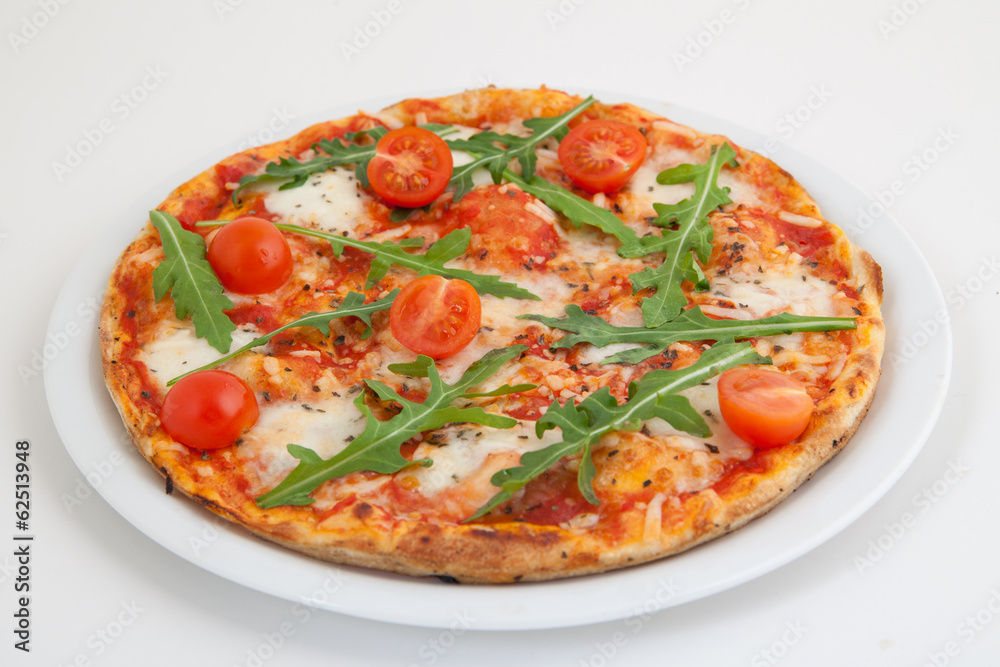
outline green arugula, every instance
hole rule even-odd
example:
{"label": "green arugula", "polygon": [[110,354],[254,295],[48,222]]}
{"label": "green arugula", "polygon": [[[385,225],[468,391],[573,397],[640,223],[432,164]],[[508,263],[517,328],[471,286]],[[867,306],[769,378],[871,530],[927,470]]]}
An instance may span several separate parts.
{"label": "green arugula", "polygon": [[391,241],[378,242],[357,240],[316,230],[285,224],[275,224],[279,229],[324,239],[330,242],[336,255],[340,254],[346,246],[376,255],[370,269],[366,289],[371,288],[381,280],[392,264],[417,270],[420,276],[430,274],[465,280],[475,288],[479,294],[490,294],[500,297],[540,300],[537,296],[513,283],[501,281],[498,276],[478,274],[472,271],[445,267],[444,263],[460,256],[465,252],[471,240],[471,230],[467,227],[456,229],[430,246],[424,254],[407,252],[407,249],[423,246],[422,237],[404,239],[398,243]]}
{"label": "green arugula", "polygon": [[703,438],[711,434],[704,420],[694,409],[686,397],[678,395],[680,391],[697,385],[732,367],[743,364],[768,364],[770,360],[757,354],[749,343],[728,343],[716,345],[704,352],[695,364],[680,370],[655,370],[646,374],[637,382],[630,384],[627,402],[619,405],[606,386],[577,404],[572,399],[562,406],[554,402],[536,424],[536,433],[540,438],[546,430],[560,427],[564,440],[539,450],[523,454],[519,466],[497,471],[490,481],[502,489],[466,521],[476,520],[511,498],[513,494],[565,456],[582,454],[577,480],[582,495],[592,504],[599,505],[592,486],[595,469],[590,456],[591,449],[603,435],[613,431],[637,431],[645,421],[658,416],[675,427]]}
{"label": "green arugula", "polygon": [[653,204],[658,216],[653,223],[664,227],[676,224],[678,228],[642,238],[642,242],[649,252],[661,251],[665,253],[664,261],[659,266],[647,268],[630,276],[634,291],[654,287],[655,293],[643,300],[642,310],[646,327],[656,327],[673,318],[688,304],[682,288],[682,281],[689,280],[701,291],[708,290],[708,282],[695,259],[695,253],[702,264],[708,261],[712,248],[713,230],[708,221],[708,214],[720,206],[731,202],[728,196],[729,189],[716,185],[717,177],[724,165],[737,166],[735,151],[726,143],[718,147],[714,147],[710,159],[702,165],[683,164],[660,173],[656,180],[661,184],[695,183],[695,193],[692,197],[673,205]]}
{"label": "green arugula", "polygon": [[[570,121],[597,101],[591,96],[575,107],[558,116],[533,118],[523,121],[524,126],[532,131],[528,137],[485,131],[476,134],[467,139],[447,140],[448,147],[473,154],[474,162],[458,168],[463,171],[457,178],[453,172],[452,183],[456,185],[455,202],[471,189],[471,174],[475,169],[485,167],[490,171],[495,183],[500,183],[511,161],[517,159],[520,164],[522,178],[529,179],[533,176],[537,159],[535,152],[537,145],[550,138],[560,140],[566,135]],[[498,142],[503,148],[497,147]]]}
{"label": "green arugula", "polygon": [[[355,175],[362,187],[369,188],[367,166],[376,153],[376,143],[390,131],[382,125],[357,132],[346,133],[340,138],[322,139],[312,146],[314,151],[326,153],[304,162],[288,157],[281,157],[278,162],[267,163],[264,174],[243,176],[232,196],[233,204],[239,204],[239,194],[247,187],[255,183],[285,181],[278,189],[282,190],[301,187],[312,174],[319,173],[337,166],[355,164]],[[428,124],[420,126],[441,136],[445,136],[455,131],[452,126],[436,124]],[[363,144],[355,143],[363,136],[371,140]]]}
{"label": "green arugula", "polygon": [[203,238],[197,234],[184,229],[173,215],[155,209],[149,213],[150,221],[159,233],[165,258],[152,272],[154,297],[158,303],[169,291],[174,302],[176,317],[182,319],[191,314],[196,336],[206,339],[212,347],[223,353],[228,353],[232,342],[232,336],[235,326],[224,311],[233,308],[234,304],[224,293],[223,287],[206,258],[206,246]]}
{"label": "green arugula", "polygon": [[294,444],[288,445],[288,452],[300,461],[294,470],[273,489],[257,498],[257,504],[264,509],[282,505],[305,505],[314,502],[308,495],[325,481],[354,472],[368,470],[386,474],[394,473],[410,465],[430,465],[432,461],[410,462],[398,452],[402,444],[419,433],[440,428],[446,424],[468,422],[496,428],[510,428],[518,423],[514,418],[488,413],[478,407],[454,407],[453,401],[488,395],[499,395],[499,391],[509,393],[517,388],[504,389],[485,394],[469,393],[469,389],[485,381],[497,372],[501,366],[526,350],[526,346],[518,345],[489,352],[473,364],[453,386],[444,383],[432,359],[421,354],[413,364],[403,365],[403,369],[430,380],[430,390],[422,403],[410,401],[385,384],[375,380],[365,380],[365,384],[380,400],[398,402],[402,411],[385,421],[379,421],[365,403],[365,393],[360,394],[353,403],[366,419],[365,430],[341,452],[329,459],[321,459],[313,450]]}
{"label": "green arugula", "polygon": [[593,226],[618,239],[622,243],[616,252],[621,256],[627,258],[641,257],[653,252],[644,245],[634,231],[612,212],[589,201],[558,185],[552,183],[536,175],[526,180],[509,171],[504,171],[504,178],[517,185],[526,192],[535,196],[551,208],[563,214],[579,229],[583,223]]}
{"label": "green arugula", "polygon": [[475,187],[474,176],[475,172],[482,168],[490,169],[492,174],[492,168],[498,164],[501,168],[501,175],[508,164],[503,160],[504,150],[486,142],[476,144],[475,149],[480,152],[473,153],[470,147],[458,147],[466,144],[465,140],[447,140],[446,143],[453,149],[468,152],[474,158],[471,162],[454,167],[449,184],[454,187],[452,202],[458,202]]}
{"label": "green arugula", "polygon": [[312,159],[304,162],[288,157],[279,158],[278,162],[267,163],[264,174],[254,175],[245,175],[240,179],[238,188],[233,192],[232,199],[235,205],[239,203],[239,195],[245,188],[255,183],[285,181],[278,189],[283,190],[300,187],[305,184],[309,176],[342,165],[355,164],[355,174],[363,187],[368,187],[367,168],[368,162],[374,157],[377,141],[389,131],[383,127],[377,127],[364,131],[344,134],[343,139],[352,142],[363,135],[368,137],[373,141],[363,145],[354,143],[346,144],[340,138],[322,139],[312,147],[316,151],[323,151],[326,155],[318,155]]}
{"label": "green arugula", "polygon": [[644,347],[622,351],[607,358],[601,363],[636,363],[662,352],[673,342],[712,340],[720,343],[755,337],[801,332],[857,329],[855,318],[819,317],[803,316],[786,313],[755,320],[717,320],[707,317],[698,306],[685,311],[672,320],[656,327],[623,327],[611,325],[601,317],[585,313],[580,306],[572,304],[565,307],[566,317],[556,318],[532,314],[522,315],[518,318],[533,320],[571,333],[553,344],[553,349],[570,348],[578,343],[589,343],[598,347],[619,343],[638,343]]}
{"label": "green arugula", "polygon": [[267,344],[274,336],[293,328],[308,326],[315,328],[326,336],[330,336],[330,322],[335,319],[351,316],[358,317],[368,325],[360,338],[367,339],[372,333],[371,315],[376,312],[389,309],[400,289],[395,289],[383,298],[365,305],[365,295],[357,292],[350,291],[336,310],[322,313],[310,312],[295,320],[253,340],[243,346],[216,360],[169,380],[167,386],[171,386],[184,377],[196,372],[216,367],[246,351]]}

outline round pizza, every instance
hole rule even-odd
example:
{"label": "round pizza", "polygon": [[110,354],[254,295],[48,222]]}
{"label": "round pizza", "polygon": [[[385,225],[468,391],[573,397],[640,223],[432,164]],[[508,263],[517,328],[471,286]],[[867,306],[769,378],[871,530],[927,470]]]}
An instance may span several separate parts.
{"label": "round pizza", "polygon": [[770,510],[840,450],[860,425],[876,390],[884,339],[881,272],[875,261],[821,214],[815,202],[786,170],[725,138],[686,127],[629,104],[611,104],[550,90],[501,90],[492,87],[435,99],[408,99],[386,109],[313,125],[289,139],[231,155],[170,193],[121,256],[110,277],[99,326],[106,383],[137,448],[175,490],[261,537],[325,561],[482,584],[542,580],[602,572],[668,556],[727,533]]}

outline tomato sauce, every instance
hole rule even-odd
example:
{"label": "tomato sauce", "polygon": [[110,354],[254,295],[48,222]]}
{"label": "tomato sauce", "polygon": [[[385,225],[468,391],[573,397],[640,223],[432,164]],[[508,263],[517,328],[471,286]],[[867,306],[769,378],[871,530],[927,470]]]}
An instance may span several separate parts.
{"label": "tomato sauce", "polygon": [[456,229],[467,227],[473,232],[467,253],[484,265],[511,272],[545,270],[549,261],[560,252],[560,241],[552,223],[524,208],[535,199],[515,186],[486,186],[471,192],[443,212],[439,223],[441,236]]}

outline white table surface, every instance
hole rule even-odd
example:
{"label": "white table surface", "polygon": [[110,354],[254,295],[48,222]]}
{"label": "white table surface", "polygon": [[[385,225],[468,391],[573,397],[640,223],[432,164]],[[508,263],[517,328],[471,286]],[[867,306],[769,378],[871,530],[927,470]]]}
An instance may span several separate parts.
{"label": "white table surface", "polygon": [[[413,1],[265,3],[261,0],[186,0],[156,3],[7,0],[0,9],[2,33],[0,288],[3,297],[0,450],[0,632],[3,665],[595,665],[995,665],[1000,657],[1000,440],[996,428],[1000,356],[989,346],[1000,323],[996,198],[1000,55],[1000,5],[983,0],[802,2],[798,0],[737,0],[706,3],[559,0],[492,3]],[[150,188],[209,154],[234,150],[297,117],[377,97],[453,91],[490,84],[614,91],[675,102],[764,133],[828,165],[883,201],[924,254],[949,302],[955,369],[940,419],[919,456],[891,490],[857,521],[807,555],[749,583],[627,624],[622,620],[559,630],[505,632],[453,631],[394,625],[325,612],[293,614],[293,603],[233,584],[166,551],[129,524],[95,492],[63,448],[51,420],[41,376],[26,372],[44,348],[49,311],[66,278],[92,240]],[[15,650],[14,443],[30,440],[32,474],[31,653]],[[95,137],[93,150],[67,171],[67,147]],[[377,35],[355,47],[359,32],[381,17]]]}

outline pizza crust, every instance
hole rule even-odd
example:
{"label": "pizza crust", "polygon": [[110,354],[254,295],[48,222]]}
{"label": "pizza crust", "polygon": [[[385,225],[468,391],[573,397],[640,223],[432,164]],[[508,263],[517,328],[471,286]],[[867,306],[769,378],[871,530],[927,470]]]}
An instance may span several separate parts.
{"label": "pizza crust", "polygon": [[[791,202],[784,210],[820,221],[835,236],[834,249],[857,293],[858,325],[841,370],[819,401],[810,427],[797,442],[730,465],[741,472],[695,492],[670,495],[660,493],[619,512],[608,525],[543,525],[520,521],[463,522],[398,515],[368,497],[342,498],[333,513],[321,518],[311,507],[258,508],[244,475],[199,472],[197,454],[170,439],[160,428],[155,406],[162,397],[152,390],[148,369],[135,361],[135,346],[144,344],[144,332],[161,320],[174,317],[169,299],[154,304],[149,275],[152,265],[162,257],[156,232],[149,224],[122,255],[110,278],[100,321],[101,359],[108,388],[134,443],[146,459],[168,479],[168,485],[260,537],[322,560],[418,576],[435,575],[471,583],[534,581],[598,573],[673,555],[736,529],[773,508],[841,450],[859,427],[875,395],[885,335],[881,314],[882,280],[878,263],[822,219],[818,207],[793,178],[766,159],[739,148],[739,158],[746,171]],[[288,140],[232,156],[175,190],[159,208],[183,220],[235,216],[220,170],[262,165],[280,156],[299,155],[319,138],[380,123],[461,123],[478,127],[515,127],[521,118],[563,113],[580,99],[547,89],[519,91],[488,88],[434,100],[407,100],[378,114],[318,124]],[[646,128],[673,125],[631,105],[594,105],[587,115],[625,119]],[[707,158],[709,148],[723,139],[682,128],[676,136],[698,144],[693,152]]]}

